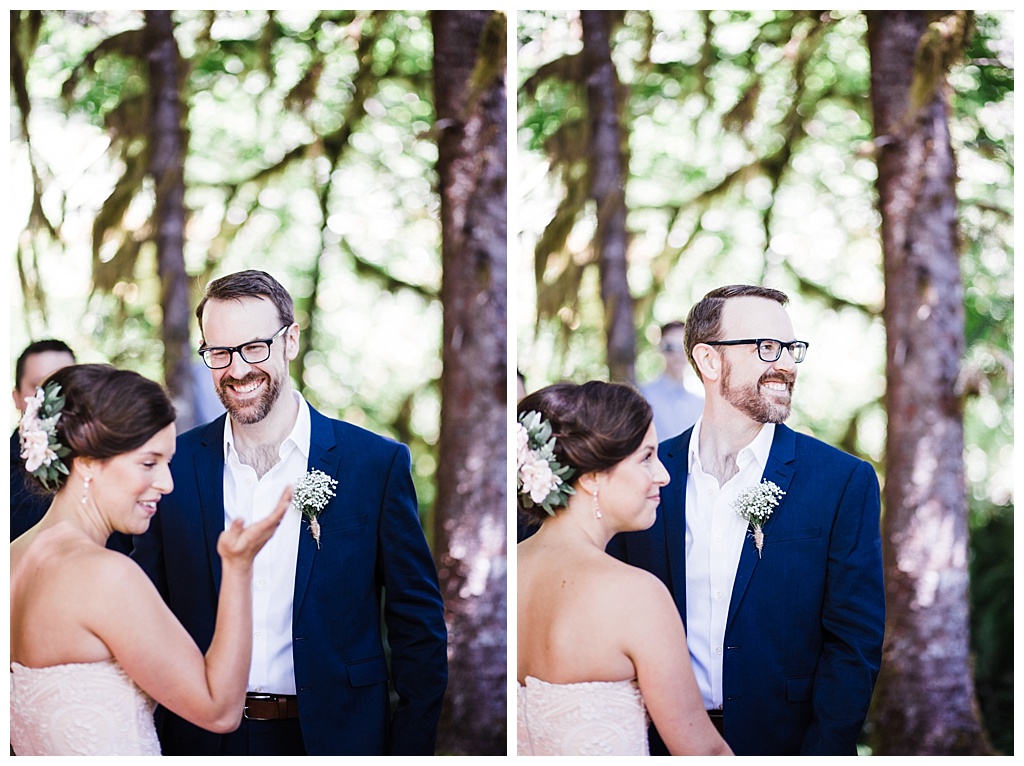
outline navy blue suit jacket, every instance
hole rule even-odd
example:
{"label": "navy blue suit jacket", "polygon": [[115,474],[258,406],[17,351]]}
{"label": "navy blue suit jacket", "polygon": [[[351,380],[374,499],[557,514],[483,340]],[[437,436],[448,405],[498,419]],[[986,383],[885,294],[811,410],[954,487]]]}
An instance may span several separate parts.
{"label": "navy blue suit jacket", "polygon": [[[884,627],[884,601],[880,533],[880,501],[877,477],[869,464],[780,424],[776,430],[763,478],[774,482],[786,493],[764,526],[764,544],[761,558],[748,534],[741,554],[727,618],[723,663],[724,737],[737,755],[808,754],[854,755],[879,668]],[[610,543],[609,552],[660,577],[672,593],[680,614],[686,623],[685,526],[687,455],[692,429],[659,445],[659,456],[671,475],[671,483],[662,489],[657,522],[648,530],[619,535]],[[652,736],[652,751],[661,743]]]}
{"label": "navy blue suit jacket", "polygon": [[[299,539],[293,611],[293,656],[302,736],[308,754],[433,754],[437,725],[447,680],[446,629],[436,570],[419,522],[407,447],[341,421],[329,419],[311,408],[310,470],[317,468],[337,480],[336,495],[320,515],[320,549],[308,531],[305,519]],[[205,654],[212,639],[222,567],[215,545],[224,527],[223,478],[224,416],[179,436],[172,468],[175,490],[164,498],[147,534],[136,538],[135,558],[151,578],[168,604]],[[217,754],[221,736],[196,727],[161,708],[156,716],[164,754]],[[389,700],[389,679],[398,701],[393,711]],[[385,653],[384,625],[389,653]]]}

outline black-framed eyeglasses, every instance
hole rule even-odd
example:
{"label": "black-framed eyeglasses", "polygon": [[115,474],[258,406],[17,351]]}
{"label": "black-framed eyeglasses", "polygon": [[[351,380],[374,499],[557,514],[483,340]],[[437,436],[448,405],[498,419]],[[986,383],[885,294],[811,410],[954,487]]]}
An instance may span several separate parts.
{"label": "black-framed eyeglasses", "polygon": [[232,354],[238,353],[242,360],[249,364],[256,364],[266,361],[270,356],[270,348],[274,340],[292,325],[285,325],[270,338],[250,341],[235,347],[217,347],[201,348],[197,351],[207,366],[211,369],[221,369],[229,367],[232,362]]}
{"label": "black-framed eyeglasses", "polygon": [[736,339],[738,340],[715,341],[707,341],[705,345],[717,346],[756,345],[759,358],[763,361],[769,363],[777,361],[780,357],[783,349],[789,350],[795,363],[800,363],[805,359],[809,343],[802,341],[783,342],[775,339]]}

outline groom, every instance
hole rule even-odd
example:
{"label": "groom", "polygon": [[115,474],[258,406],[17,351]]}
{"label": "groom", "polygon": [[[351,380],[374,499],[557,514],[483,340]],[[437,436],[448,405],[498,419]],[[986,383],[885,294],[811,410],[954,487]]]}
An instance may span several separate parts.
{"label": "groom", "polygon": [[288,367],[299,351],[299,332],[290,295],[272,276],[260,271],[243,271],[212,281],[196,311],[203,339],[201,353],[228,414],[179,436],[172,468],[175,490],[164,498],[147,534],[136,538],[135,556],[204,653],[210,645],[214,626],[221,569],[216,547],[218,536],[236,517],[251,522],[271,512],[282,491],[316,468],[337,482],[335,495],[317,517],[319,539],[300,510],[289,511],[275,535],[255,559],[253,590],[254,644],[245,712],[239,729],[225,736],[207,732],[160,708],[157,723],[164,755],[251,755],[432,754],[447,677],[446,630],[436,571],[419,522],[407,447],[316,412],[291,385]]}
{"label": "groom", "polygon": [[[762,287],[737,285],[713,290],[694,306],[686,322],[685,349],[707,392],[702,418],[689,430],[660,444],[659,456],[673,478],[662,491],[658,519],[649,530],[624,534],[612,541],[608,551],[659,576],[670,589],[686,627],[688,648],[705,707],[736,755],[854,755],[879,668],[884,627],[879,488],[872,466],[781,424],[789,415],[797,365],[807,352],[807,344],[795,339],[783,292]],[[741,491],[759,485],[763,479],[774,483],[785,493],[765,521],[760,552],[746,520],[732,506]],[[658,736],[652,736],[652,753],[662,747]]]}

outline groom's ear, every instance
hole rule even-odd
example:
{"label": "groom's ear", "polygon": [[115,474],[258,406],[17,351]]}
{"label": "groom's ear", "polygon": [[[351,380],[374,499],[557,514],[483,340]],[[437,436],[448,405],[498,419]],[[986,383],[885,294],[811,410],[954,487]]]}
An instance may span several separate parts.
{"label": "groom's ear", "polygon": [[701,376],[702,380],[717,380],[721,373],[721,358],[719,354],[713,347],[702,343],[694,345],[692,352],[694,362]]}
{"label": "groom's ear", "polygon": [[293,323],[285,333],[286,343],[285,357],[288,361],[292,361],[297,358],[299,351],[299,336],[300,332],[298,323]]}

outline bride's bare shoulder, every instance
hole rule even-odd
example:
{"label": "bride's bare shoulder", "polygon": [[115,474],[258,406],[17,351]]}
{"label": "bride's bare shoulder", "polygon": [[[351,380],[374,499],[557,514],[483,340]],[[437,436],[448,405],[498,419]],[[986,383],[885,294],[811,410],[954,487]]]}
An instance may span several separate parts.
{"label": "bride's bare shoulder", "polygon": [[655,575],[643,569],[625,563],[609,556],[606,566],[603,584],[609,596],[614,598],[626,611],[632,612],[637,611],[648,612],[654,610],[675,612],[675,607],[672,597],[664,583]]}
{"label": "bride's bare shoulder", "polygon": [[139,574],[145,575],[130,558],[122,553],[108,549],[91,540],[79,530],[62,524],[46,529],[27,533],[11,544],[11,577],[30,582],[48,581],[70,587],[77,583],[86,591],[95,591],[98,585],[120,586],[132,581]]}

